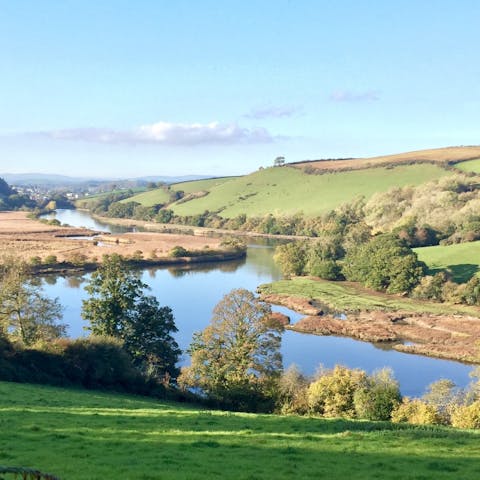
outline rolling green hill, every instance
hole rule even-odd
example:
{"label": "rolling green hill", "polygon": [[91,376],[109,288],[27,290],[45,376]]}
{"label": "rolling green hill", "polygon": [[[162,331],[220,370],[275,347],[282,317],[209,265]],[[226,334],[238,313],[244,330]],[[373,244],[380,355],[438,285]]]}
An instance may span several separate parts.
{"label": "rolling green hill", "polygon": [[181,404],[167,403],[139,397],[0,382],[0,465],[29,467],[53,474],[65,480],[89,480],[94,479],[159,480],[233,479],[245,480],[334,478],[339,479],[443,479],[460,478],[464,480],[477,479],[479,472],[479,433],[436,427],[418,427],[378,422],[354,421],[287,416],[244,414],[203,410]]}
{"label": "rolling green hill", "polygon": [[[223,177],[217,178],[177,183],[171,185],[171,189],[175,191],[183,191],[186,195],[198,192],[206,191],[216,186],[229,181],[235,177]],[[158,204],[163,204],[168,202],[170,197],[168,192],[161,188],[148,191],[131,197],[122,201],[124,203],[132,201],[137,202],[144,206],[149,207]]]}
{"label": "rolling green hill", "polygon": [[468,281],[473,275],[478,275],[480,270],[480,241],[463,243],[445,246],[438,246],[426,247],[414,249],[420,260],[426,263],[431,273],[435,273],[442,270],[449,270],[452,275],[452,280],[460,283]]}
{"label": "rolling green hill", "polygon": [[260,216],[270,213],[277,215],[291,214],[302,211],[307,216],[313,216],[323,213],[360,196],[368,198],[376,192],[385,191],[394,186],[418,185],[426,181],[435,179],[449,173],[442,168],[431,164],[418,164],[388,168],[384,167],[353,171],[309,175],[296,168],[286,167],[264,169],[246,176],[235,178],[221,184],[209,187],[209,195],[176,205],[170,206],[176,214],[183,216],[201,214],[206,210],[213,211],[221,210],[220,215],[226,218],[231,218],[243,213],[249,216]]}

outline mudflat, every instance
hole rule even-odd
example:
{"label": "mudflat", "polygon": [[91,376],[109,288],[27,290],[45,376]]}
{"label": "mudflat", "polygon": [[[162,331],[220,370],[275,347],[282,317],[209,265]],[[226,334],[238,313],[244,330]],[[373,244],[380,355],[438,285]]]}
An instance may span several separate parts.
{"label": "mudflat", "polygon": [[55,256],[58,263],[65,262],[77,262],[80,257],[86,262],[100,262],[103,255],[116,253],[129,257],[134,256],[158,261],[160,257],[170,258],[169,253],[173,247],[180,246],[191,252],[204,253],[222,251],[220,244],[222,239],[207,237],[162,233],[129,233],[114,235],[105,234],[82,228],[62,227],[46,224],[35,219],[29,218],[27,212],[0,212],[0,256],[11,256],[28,262],[34,257],[39,257],[42,263],[48,256]]}

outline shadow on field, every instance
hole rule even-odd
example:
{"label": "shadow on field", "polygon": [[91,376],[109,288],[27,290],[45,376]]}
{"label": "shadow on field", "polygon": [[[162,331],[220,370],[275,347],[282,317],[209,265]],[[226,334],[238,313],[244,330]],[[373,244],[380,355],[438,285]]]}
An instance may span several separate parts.
{"label": "shadow on field", "polygon": [[466,282],[476,274],[479,270],[479,266],[474,264],[458,264],[456,265],[449,265],[446,269],[442,268],[434,269],[429,269],[429,274],[434,275],[439,272],[447,270],[450,275],[452,280],[457,283],[462,283]]}

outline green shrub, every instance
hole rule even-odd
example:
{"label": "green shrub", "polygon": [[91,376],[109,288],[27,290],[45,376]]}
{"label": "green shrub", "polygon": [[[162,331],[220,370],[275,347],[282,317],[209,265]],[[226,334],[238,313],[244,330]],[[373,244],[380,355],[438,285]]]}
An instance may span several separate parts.
{"label": "green shrub", "polygon": [[49,255],[43,259],[43,263],[46,265],[52,265],[56,264],[58,260],[57,261],[57,256],[53,255]]}
{"label": "green shrub", "polygon": [[480,399],[468,405],[456,407],[452,414],[451,418],[451,422],[452,426],[459,428],[480,429]]}
{"label": "green shrub", "polygon": [[392,422],[396,423],[400,423],[404,422],[412,424],[425,425],[437,425],[442,424],[442,419],[436,407],[418,399],[414,399],[404,398],[402,403],[397,406],[392,412],[391,417]]}
{"label": "green shrub", "polygon": [[388,369],[383,369],[368,377],[365,386],[357,390],[354,395],[355,410],[358,417],[370,420],[390,420],[392,412],[401,402],[401,396],[398,382],[393,378],[392,371]]}
{"label": "green shrub", "polygon": [[184,247],[180,246],[175,246],[170,250],[169,255],[172,257],[176,258],[180,257],[184,257],[188,256],[189,252]]}
{"label": "green shrub", "polygon": [[356,415],[354,401],[354,397],[355,391],[366,384],[366,372],[357,369],[351,370],[343,366],[336,365],[333,370],[328,370],[321,373],[320,377],[309,385],[307,395],[309,408],[312,413],[319,414],[328,417],[341,417],[354,418]]}
{"label": "green shrub", "polygon": [[35,266],[41,265],[42,261],[40,257],[38,256],[32,256],[29,260],[30,265]]}

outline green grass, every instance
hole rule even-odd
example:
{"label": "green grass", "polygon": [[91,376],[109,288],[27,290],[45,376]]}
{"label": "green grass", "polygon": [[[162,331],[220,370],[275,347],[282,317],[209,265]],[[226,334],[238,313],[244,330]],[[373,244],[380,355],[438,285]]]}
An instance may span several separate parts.
{"label": "green grass", "polygon": [[167,191],[162,188],[157,188],[152,190],[146,191],[128,198],[121,200],[120,203],[124,203],[135,202],[139,203],[143,206],[149,207],[158,204],[164,204],[169,202],[170,195]]}
{"label": "green grass", "polygon": [[349,282],[334,282],[322,280],[315,280],[303,277],[297,277],[290,280],[283,280],[259,286],[261,292],[267,294],[275,294],[295,296],[315,300],[335,311],[343,312],[365,310],[388,310],[393,311],[400,310],[419,313],[454,314],[467,313],[476,316],[480,316],[479,308],[460,305],[454,305],[416,300],[408,298],[371,291]]}
{"label": "green grass", "polygon": [[476,241],[445,246],[440,246],[426,247],[414,249],[420,260],[426,263],[429,269],[429,273],[433,274],[439,271],[448,270],[451,274],[454,281],[460,283],[468,281],[474,275],[479,275],[480,265],[480,241]]}
{"label": "green grass", "polygon": [[[223,177],[221,178],[217,178],[184,182],[172,184],[171,188],[175,191],[183,191],[187,194],[208,190],[213,187],[224,183],[230,180],[233,177]],[[161,188],[151,190],[131,197],[122,201],[123,203],[132,201],[137,202],[144,206],[149,207],[158,204],[164,204],[168,202],[170,197],[167,191]]]}
{"label": "green grass", "polygon": [[318,175],[307,175],[299,169],[289,167],[264,169],[249,175],[232,179],[220,185],[211,187],[209,195],[173,206],[174,212],[179,215],[193,215],[202,213],[206,210],[215,211],[222,209],[220,215],[228,219],[244,213],[250,216],[260,216],[270,213],[277,215],[292,214],[301,211],[307,216],[315,216],[335,208],[360,196],[371,197],[375,192],[385,191],[394,186],[418,185],[426,181],[436,179],[449,173],[442,168],[429,164],[400,166],[393,168],[375,168]]}
{"label": "green grass", "polygon": [[54,474],[65,480],[120,479],[128,480],[211,479],[259,480],[270,479],[391,479],[414,480],[459,478],[463,480],[478,479],[480,474],[479,433],[436,427],[416,427],[377,422],[366,422],[267,415],[237,414],[196,409],[191,407],[126,396],[0,382],[0,465],[32,467]]}
{"label": "green grass", "polygon": [[480,158],[476,159],[462,162],[455,164],[455,167],[463,171],[468,172],[480,173]]}

